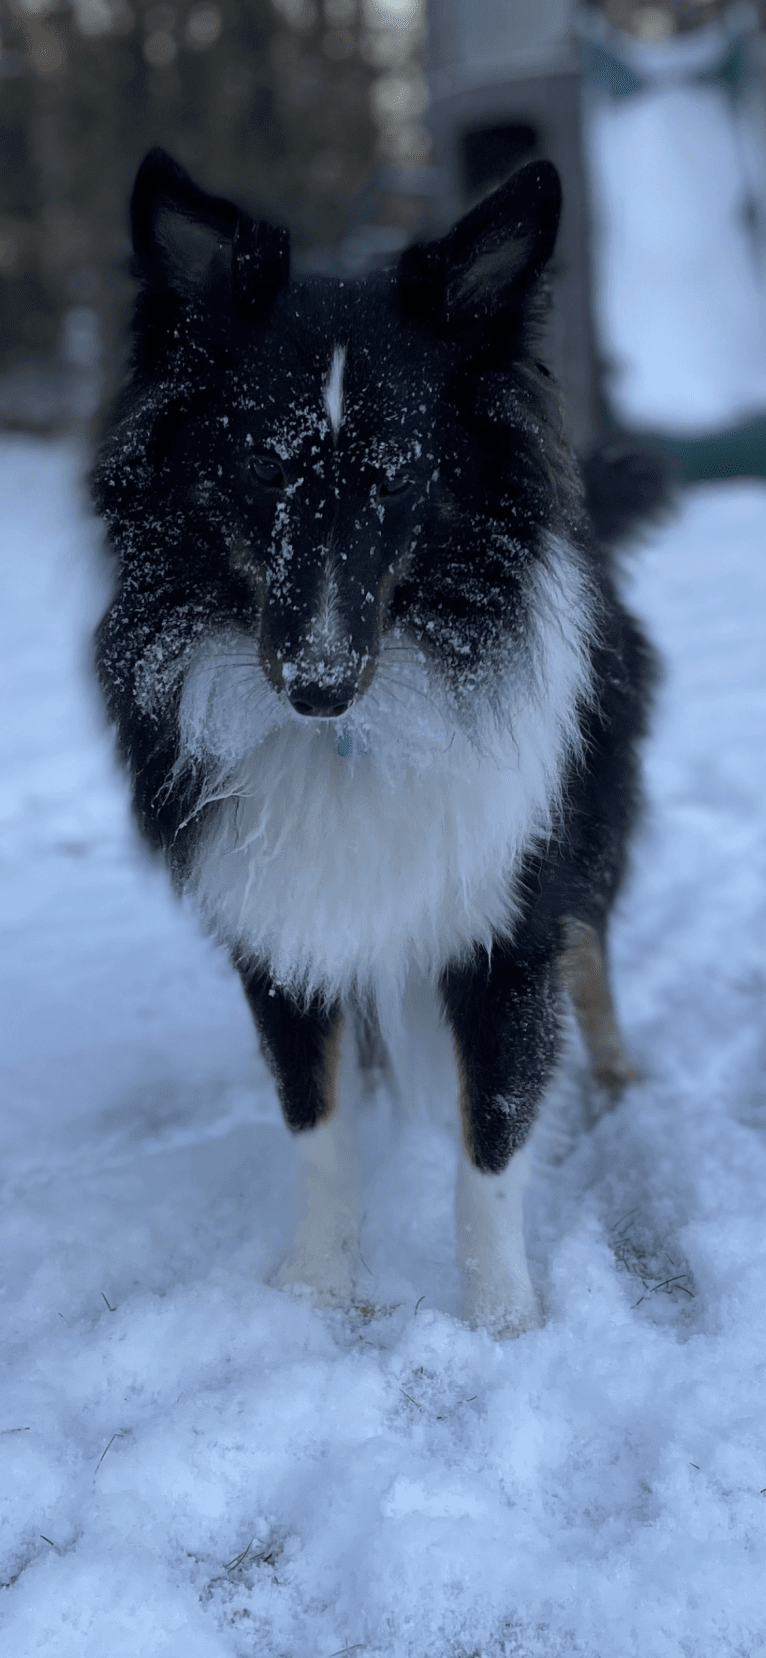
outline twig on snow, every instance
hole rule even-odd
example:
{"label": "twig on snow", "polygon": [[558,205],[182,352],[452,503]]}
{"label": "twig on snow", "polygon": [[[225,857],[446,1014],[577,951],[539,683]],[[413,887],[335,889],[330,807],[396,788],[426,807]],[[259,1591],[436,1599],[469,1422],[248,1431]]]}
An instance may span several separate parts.
{"label": "twig on snow", "polygon": [[657,1284],[652,1286],[646,1291],[642,1295],[634,1305],[634,1308],[641,1304],[646,1295],[654,1293],[659,1290],[666,1288],[672,1284],[678,1284],[679,1288],[691,1298],[694,1298],[694,1292],[681,1282],[682,1279],[688,1277],[690,1273],[686,1272],[669,1278]]}
{"label": "twig on snow", "polygon": [[236,1570],[242,1565],[250,1552],[253,1542],[257,1540],[253,1536],[245,1549],[230,1562],[226,1564],[224,1569],[228,1572]]}
{"label": "twig on snow", "polygon": [[96,1465],[96,1472],[115,1439],[127,1436],[129,1430],[117,1430],[111,1437]]}

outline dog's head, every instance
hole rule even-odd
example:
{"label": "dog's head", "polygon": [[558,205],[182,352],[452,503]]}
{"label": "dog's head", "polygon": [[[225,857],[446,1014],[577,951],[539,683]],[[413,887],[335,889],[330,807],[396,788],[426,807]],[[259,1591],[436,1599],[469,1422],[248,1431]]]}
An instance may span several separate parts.
{"label": "dog's head", "polygon": [[161,601],[165,622],[162,659],[206,629],[245,630],[271,688],[295,717],[340,718],[370,687],[386,631],[398,627],[455,681],[467,683],[523,610],[523,577],[543,533],[572,508],[577,491],[561,434],[556,389],[532,353],[541,278],[554,247],[560,207],[559,178],[550,162],[535,162],[516,173],[441,240],[407,249],[395,269],[364,280],[290,280],[288,234],[199,189],[169,157],[155,149],[139,170],[131,206],[136,272],[140,281],[133,377],[96,474],[96,496],[121,548],[126,583],[134,594],[131,628],[136,659]]}

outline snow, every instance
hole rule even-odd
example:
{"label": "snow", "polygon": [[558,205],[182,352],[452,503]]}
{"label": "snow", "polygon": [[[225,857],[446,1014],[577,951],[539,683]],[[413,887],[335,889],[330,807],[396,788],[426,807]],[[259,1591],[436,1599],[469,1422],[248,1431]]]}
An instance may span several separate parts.
{"label": "snow", "polygon": [[546,1311],[546,1327],[505,1345],[458,1322],[451,1205],[457,1152],[437,1038],[408,1111],[381,1094],[361,1108],[366,1211],[355,1309],[318,1313],[264,1283],[289,1238],[295,1162],[235,977],[138,846],[88,668],[89,636],[108,589],[78,481],[80,456],[65,447],[6,437],[0,445],[0,502],[7,550],[1,614],[4,723],[0,777],[3,1051],[3,1197],[0,1219],[5,1307],[0,1425],[0,1571],[5,1652],[54,1658],[299,1658],[357,1651],[371,1658],[722,1658],[766,1650],[764,1343],[766,1124],[764,1089],[764,669],[766,486],[742,482],[690,490],[677,517],[628,566],[629,587],[668,663],[647,762],[649,806],[614,933],[614,972],[626,1036],[646,1078],[592,1134],[585,1131],[586,1073],[576,1038],[537,1133],[527,1216],[531,1265]]}

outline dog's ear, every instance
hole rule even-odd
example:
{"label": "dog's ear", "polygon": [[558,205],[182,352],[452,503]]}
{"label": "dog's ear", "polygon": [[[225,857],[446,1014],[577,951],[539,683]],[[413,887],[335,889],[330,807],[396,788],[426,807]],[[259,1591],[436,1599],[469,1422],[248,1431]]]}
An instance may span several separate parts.
{"label": "dog's ear", "polygon": [[480,324],[513,312],[522,312],[552,254],[556,239],[561,207],[561,188],[557,170],[551,162],[541,159],[519,169],[505,183],[475,207],[440,241],[412,246],[402,255],[399,267],[399,292],[406,311],[447,330]]}
{"label": "dog's ear", "polygon": [[207,194],[197,186],[181,166],[159,147],[149,151],[137,173],[131,204],[131,220],[136,272],[146,287],[157,292],[170,291],[187,300],[214,295],[217,301],[227,298],[236,314],[253,316],[263,312],[289,278],[289,232],[264,222],[257,222],[225,199]]}

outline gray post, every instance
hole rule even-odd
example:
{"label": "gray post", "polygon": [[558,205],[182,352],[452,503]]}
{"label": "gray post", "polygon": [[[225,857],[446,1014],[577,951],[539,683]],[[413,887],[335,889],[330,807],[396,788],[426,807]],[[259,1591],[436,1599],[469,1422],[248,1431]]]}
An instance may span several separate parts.
{"label": "gray post", "polygon": [[580,451],[593,442],[601,423],[597,368],[591,311],[587,205],[581,139],[579,48],[573,32],[573,0],[429,0],[429,75],[432,100],[429,119],[437,154],[446,171],[444,218],[452,218],[506,176],[518,163],[544,154],[557,165],[563,182],[564,213],[553,273],[554,302],[546,343],[546,355],[566,395],[571,438]]}

